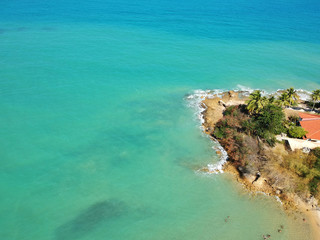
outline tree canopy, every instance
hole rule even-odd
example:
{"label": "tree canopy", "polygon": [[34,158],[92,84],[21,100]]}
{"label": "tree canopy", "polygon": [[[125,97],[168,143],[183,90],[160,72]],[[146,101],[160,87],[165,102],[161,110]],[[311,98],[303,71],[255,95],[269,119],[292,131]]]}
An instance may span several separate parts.
{"label": "tree canopy", "polygon": [[283,107],[287,107],[296,105],[298,100],[299,100],[299,96],[294,88],[288,88],[286,91],[281,94],[276,102],[279,106]]}
{"label": "tree canopy", "polygon": [[318,90],[314,90],[311,95],[313,102],[313,108],[311,109],[314,109],[315,103],[319,101],[320,101],[320,89],[316,89]]}
{"label": "tree canopy", "polygon": [[294,88],[290,87],[292,88],[289,88],[286,90],[287,96],[289,103],[290,106],[295,105],[299,99],[299,96]]}
{"label": "tree canopy", "polygon": [[256,122],[258,127],[257,126],[258,135],[262,135],[267,131],[273,134],[279,134],[283,132],[285,132],[284,122],[285,120],[285,116],[281,108],[281,107],[272,104],[268,104],[261,110],[255,121]]}
{"label": "tree canopy", "polygon": [[257,90],[250,94],[249,99],[247,102],[247,110],[248,110],[250,114],[257,113],[268,103],[268,99],[265,97],[263,97],[260,90]]}

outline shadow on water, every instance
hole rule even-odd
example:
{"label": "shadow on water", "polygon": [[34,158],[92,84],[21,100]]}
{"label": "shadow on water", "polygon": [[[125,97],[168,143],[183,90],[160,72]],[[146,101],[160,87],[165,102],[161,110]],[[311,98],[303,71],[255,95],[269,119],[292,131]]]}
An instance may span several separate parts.
{"label": "shadow on water", "polygon": [[8,29],[0,28],[0,34],[3,34],[11,32],[22,32],[30,30],[26,27],[16,27],[18,28],[14,28]]}
{"label": "shadow on water", "polygon": [[13,30],[14,31],[19,32],[23,32],[29,30],[29,28],[25,27],[19,27]]}
{"label": "shadow on water", "polygon": [[88,208],[83,212],[70,221],[65,223],[58,227],[55,231],[55,240],[70,240],[77,239],[89,233],[101,225],[104,224],[121,216],[127,209],[126,205],[122,202],[115,200],[105,200],[107,201],[98,202],[94,204]]}
{"label": "shadow on water", "polygon": [[42,28],[41,29],[41,30],[46,31],[53,31],[57,30],[53,27],[44,27]]}

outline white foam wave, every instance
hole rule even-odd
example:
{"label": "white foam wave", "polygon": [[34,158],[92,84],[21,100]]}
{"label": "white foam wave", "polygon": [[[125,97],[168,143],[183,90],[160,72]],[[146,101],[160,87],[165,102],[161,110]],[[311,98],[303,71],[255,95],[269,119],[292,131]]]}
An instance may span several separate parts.
{"label": "white foam wave", "polygon": [[[205,104],[202,104],[202,101],[207,98],[213,98],[219,96],[220,98],[225,91],[226,90],[217,89],[213,90],[195,90],[193,94],[191,94],[186,97],[187,101],[187,105],[195,110],[195,114],[200,123],[200,127],[203,132],[204,115],[203,114],[206,109],[206,108]],[[226,162],[228,157],[227,153],[219,143],[218,141],[214,140],[214,143],[212,147],[214,149],[218,152],[220,153],[220,160],[216,163],[212,163],[208,164],[206,168],[200,170],[197,172],[205,172],[209,174],[216,173],[222,173],[223,171],[223,166]],[[202,171],[205,169],[207,171]]]}
{"label": "white foam wave", "polygon": [[219,143],[216,139],[215,142],[216,143],[212,148],[216,150],[216,152],[219,152],[220,158],[220,159],[217,163],[213,164],[208,164],[207,166],[209,174],[210,173],[223,173],[223,165],[227,162],[228,156],[227,152],[225,150]]}
{"label": "white foam wave", "polygon": [[248,87],[238,84],[236,89],[240,90],[238,91],[248,92],[249,94],[256,90],[257,89],[252,89],[249,87]]}
{"label": "white foam wave", "polygon": [[203,113],[206,109],[206,106],[203,104],[201,104],[204,99],[208,98],[212,98],[218,96],[220,96],[221,97],[224,91],[219,89],[215,89],[217,90],[195,90],[193,94],[191,94],[186,97],[188,106],[194,109],[195,109],[195,113],[201,124],[201,129],[202,127],[203,122],[204,124],[204,118]]}
{"label": "white foam wave", "polygon": [[[241,85],[237,85],[237,88],[233,90],[236,92],[243,92],[243,94],[249,96],[252,92],[256,90],[260,90],[262,95],[267,97],[274,96],[276,97],[281,95],[282,92],[286,90],[287,89],[278,89],[275,91],[273,91],[269,92],[263,89],[252,89],[249,87],[248,87]],[[295,89],[296,92],[301,100],[306,101],[311,100],[311,96],[312,92],[304,89]]]}
{"label": "white foam wave", "polygon": [[[261,194],[268,197],[271,195],[269,194],[268,194],[262,191],[257,191],[250,194]],[[274,197],[278,203],[279,202],[282,206],[283,204],[283,203],[279,197],[275,195]]]}
{"label": "white foam wave", "polygon": [[280,203],[282,206],[283,204],[279,197],[277,196],[275,196],[276,201]]}
{"label": "white foam wave", "polygon": [[[312,92],[308,91],[309,90],[299,89],[295,89],[296,92],[301,100],[306,101],[311,100],[311,96]],[[279,89],[275,91],[268,94],[268,96],[276,96],[274,97],[280,96],[282,92],[286,90],[287,89]]]}
{"label": "white foam wave", "polygon": [[257,191],[250,193],[253,194],[261,194],[265,196],[270,196],[268,194],[262,191]]}
{"label": "white foam wave", "polygon": [[311,98],[312,92],[302,89],[298,89],[296,90],[301,100],[306,101],[311,100]]}

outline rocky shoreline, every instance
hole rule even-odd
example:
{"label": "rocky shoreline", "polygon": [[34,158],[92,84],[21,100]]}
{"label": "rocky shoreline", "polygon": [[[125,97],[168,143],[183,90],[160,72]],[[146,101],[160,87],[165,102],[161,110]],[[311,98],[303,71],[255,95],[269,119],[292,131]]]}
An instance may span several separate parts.
{"label": "rocky shoreline", "polygon": [[[276,184],[271,177],[264,173],[256,173],[252,174],[242,170],[241,167],[237,166],[231,161],[226,161],[222,168],[223,171],[232,174],[236,179],[239,182],[250,192],[262,192],[269,196],[273,196],[280,200],[285,210],[295,210],[303,213],[308,217],[308,221],[312,228],[314,239],[320,239],[320,214],[316,199],[312,198],[302,198],[296,194],[291,192],[286,192],[281,186]],[[223,118],[223,113],[228,106],[237,106],[245,103],[248,99],[249,93],[245,91],[229,91],[221,93],[208,95],[201,100],[202,116],[202,124],[204,132],[210,136],[214,140],[213,134],[215,127],[219,120]],[[277,143],[274,147],[268,149],[268,154],[280,156],[288,154],[283,144]],[[214,170],[216,169],[204,168],[203,171],[208,172],[216,171]],[[293,113],[296,111],[288,108],[287,112]],[[220,154],[219,150],[216,154]],[[307,221],[304,218],[303,221]],[[278,94],[279,92],[273,93]]]}

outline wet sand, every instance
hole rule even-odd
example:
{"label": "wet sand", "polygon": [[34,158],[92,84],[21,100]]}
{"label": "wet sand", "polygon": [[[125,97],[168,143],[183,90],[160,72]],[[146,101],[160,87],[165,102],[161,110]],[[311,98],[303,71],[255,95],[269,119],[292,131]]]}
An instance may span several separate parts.
{"label": "wet sand", "polygon": [[306,217],[306,220],[310,226],[312,231],[312,235],[314,240],[320,240],[320,209],[318,209],[314,207],[312,209],[312,204],[311,206],[303,202],[300,202],[298,206],[298,207]]}

